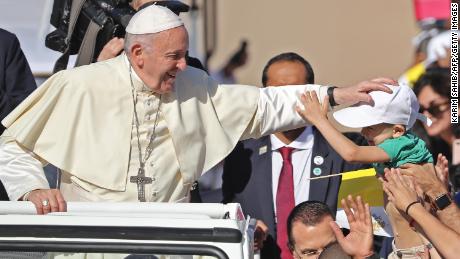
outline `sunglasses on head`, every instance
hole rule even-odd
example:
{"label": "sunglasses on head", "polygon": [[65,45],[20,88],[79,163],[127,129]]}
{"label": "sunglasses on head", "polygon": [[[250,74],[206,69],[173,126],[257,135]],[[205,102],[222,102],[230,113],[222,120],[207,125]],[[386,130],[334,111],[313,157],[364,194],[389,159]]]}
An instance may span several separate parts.
{"label": "sunglasses on head", "polygon": [[436,117],[440,115],[441,113],[445,111],[447,107],[444,105],[446,105],[450,102],[449,101],[445,101],[445,102],[437,104],[431,103],[429,107],[427,108],[424,107],[420,105],[420,107],[419,112],[422,113],[425,111]]}

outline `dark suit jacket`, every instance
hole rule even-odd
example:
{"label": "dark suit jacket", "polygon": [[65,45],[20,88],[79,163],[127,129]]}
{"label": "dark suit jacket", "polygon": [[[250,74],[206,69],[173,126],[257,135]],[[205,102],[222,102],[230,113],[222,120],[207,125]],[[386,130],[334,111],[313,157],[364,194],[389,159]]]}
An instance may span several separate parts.
{"label": "dark suit jacket", "polygon": [[[235,202],[240,203],[244,213],[258,219],[262,220],[269,228],[269,235],[261,252],[262,259],[275,258],[279,258],[279,249],[276,243],[276,229],[272,189],[272,167],[271,144],[269,136],[255,140],[251,139],[238,143],[234,151],[226,158],[224,167],[222,193],[224,203]],[[326,175],[366,168],[370,168],[359,164],[351,164],[347,163],[336,153],[319,132],[313,127],[314,141],[311,165],[311,169],[319,167],[322,171],[322,175]],[[337,208],[338,193],[341,181],[341,177],[333,177],[329,178],[316,180],[310,184],[309,199],[325,202],[335,214]],[[355,133],[347,136],[360,145],[365,145],[364,140],[360,135]],[[322,165],[315,165],[312,159],[316,156],[321,156],[325,159]],[[215,201],[216,197],[202,196],[203,202],[208,202]],[[259,149],[265,145],[267,151],[259,156]],[[312,173],[310,177],[316,177]]]}
{"label": "dark suit jacket", "polygon": [[[0,121],[7,115],[32,92],[37,88],[34,78],[26,59],[20,47],[17,37],[13,34],[0,28]],[[3,125],[0,125],[0,135],[4,129]]]}
{"label": "dark suit jacket", "polygon": [[[36,83],[25,57],[20,47],[19,42],[15,35],[0,28],[0,121],[7,115],[34,90],[36,89]],[[7,200],[6,192],[5,192],[1,183],[0,184],[0,200]],[[0,124],[0,135],[5,130],[4,126]]]}

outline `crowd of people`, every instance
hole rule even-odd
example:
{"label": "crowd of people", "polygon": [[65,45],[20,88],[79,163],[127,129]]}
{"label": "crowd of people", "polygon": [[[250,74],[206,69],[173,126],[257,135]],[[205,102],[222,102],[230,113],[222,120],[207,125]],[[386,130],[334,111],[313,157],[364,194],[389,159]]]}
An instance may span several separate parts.
{"label": "crowd of people", "polygon": [[[254,248],[263,259],[278,258],[378,258],[379,251],[375,251],[373,226],[367,197],[348,197],[340,201],[350,227],[345,235],[335,221],[342,173],[372,167],[383,186],[386,210],[394,233],[390,251],[383,252],[387,258],[457,258],[460,241],[460,210],[454,199],[460,183],[456,167],[460,162],[460,154],[455,148],[459,132],[450,122],[450,70],[445,60],[450,50],[434,51],[428,62],[423,60],[424,70],[410,86],[387,78],[377,78],[349,86],[330,87],[315,84],[314,68],[306,59],[293,52],[279,54],[269,60],[262,71],[262,87],[218,83],[201,65],[191,66],[188,54],[188,33],[178,13],[144,0],[133,0],[132,5],[137,12],[127,25],[125,38],[109,41],[95,63],[58,72],[37,89],[24,56],[13,34],[0,29],[0,60],[4,60],[0,73],[1,117],[5,130],[0,138],[0,180],[4,187],[2,199],[33,202],[38,214],[66,211],[66,201],[189,202],[196,182],[202,175],[212,174],[216,165],[223,165],[218,189],[201,193],[201,202],[239,202],[244,212],[258,220]],[[51,163],[60,170],[58,188],[51,188],[42,168]],[[347,127],[362,128],[360,133],[341,133],[327,118],[330,111],[337,121]],[[245,42],[232,64],[231,71],[245,63],[247,58]],[[441,32],[427,48],[446,48]],[[349,106],[339,111],[337,105]],[[236,83],[232,74],[231,83]]]}

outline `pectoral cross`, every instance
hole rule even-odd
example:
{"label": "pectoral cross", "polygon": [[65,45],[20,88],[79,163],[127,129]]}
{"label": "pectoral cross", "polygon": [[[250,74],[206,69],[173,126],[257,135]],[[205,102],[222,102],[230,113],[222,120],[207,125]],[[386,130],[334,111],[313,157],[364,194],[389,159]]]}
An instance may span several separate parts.
{"label": "pectoral cross", "polygon": [[150,177],[146,177],[144,168],[140,167],[142,168],[139,168],[138,175],[136,176],[131,176],[130,178],[130,182],[133,183],[137,183],[138,194],[138,198],[140,202],[146,202],[145,195],[145,184],[151,184],[152,182],[152,178]]}

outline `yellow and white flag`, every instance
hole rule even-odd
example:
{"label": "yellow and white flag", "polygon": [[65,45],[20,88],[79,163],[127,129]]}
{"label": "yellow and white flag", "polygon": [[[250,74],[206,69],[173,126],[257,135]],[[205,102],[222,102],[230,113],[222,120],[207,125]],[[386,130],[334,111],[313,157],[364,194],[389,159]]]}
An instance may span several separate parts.
{"label": "yellow and white flag", "polygon": [[342,207],[341,206],[340,200],[347,197],[350,194],[355,197],[359,195],[363,198],[366,203],[369,203],[369,206],[373,207],[384,206],[382,185],[376,177],[376,173],[375,169],[371,168],[362,170],[347,172],[342,174],[342,181],[339,192],[338,199],[338,207]]}
{"label": "yellow and white flag", "polygon": [[359,195],[362,197],[365,202],[369,204],[371,212],[374,234],[376,235],[392,237],[393,235],[389,219],[384,209],[384,205],[382,184],[377,180],[375,169],[371,168],[372,169],[367,169],[343,173],[342,176],[342,181],[339,192],[338,199],[338,210],[336,216],[336,220],[339,225],[344,228],[349,228],[348,222],[345,214],[341,206],[340,200],[347,197],[350,194],[355,197]]}

